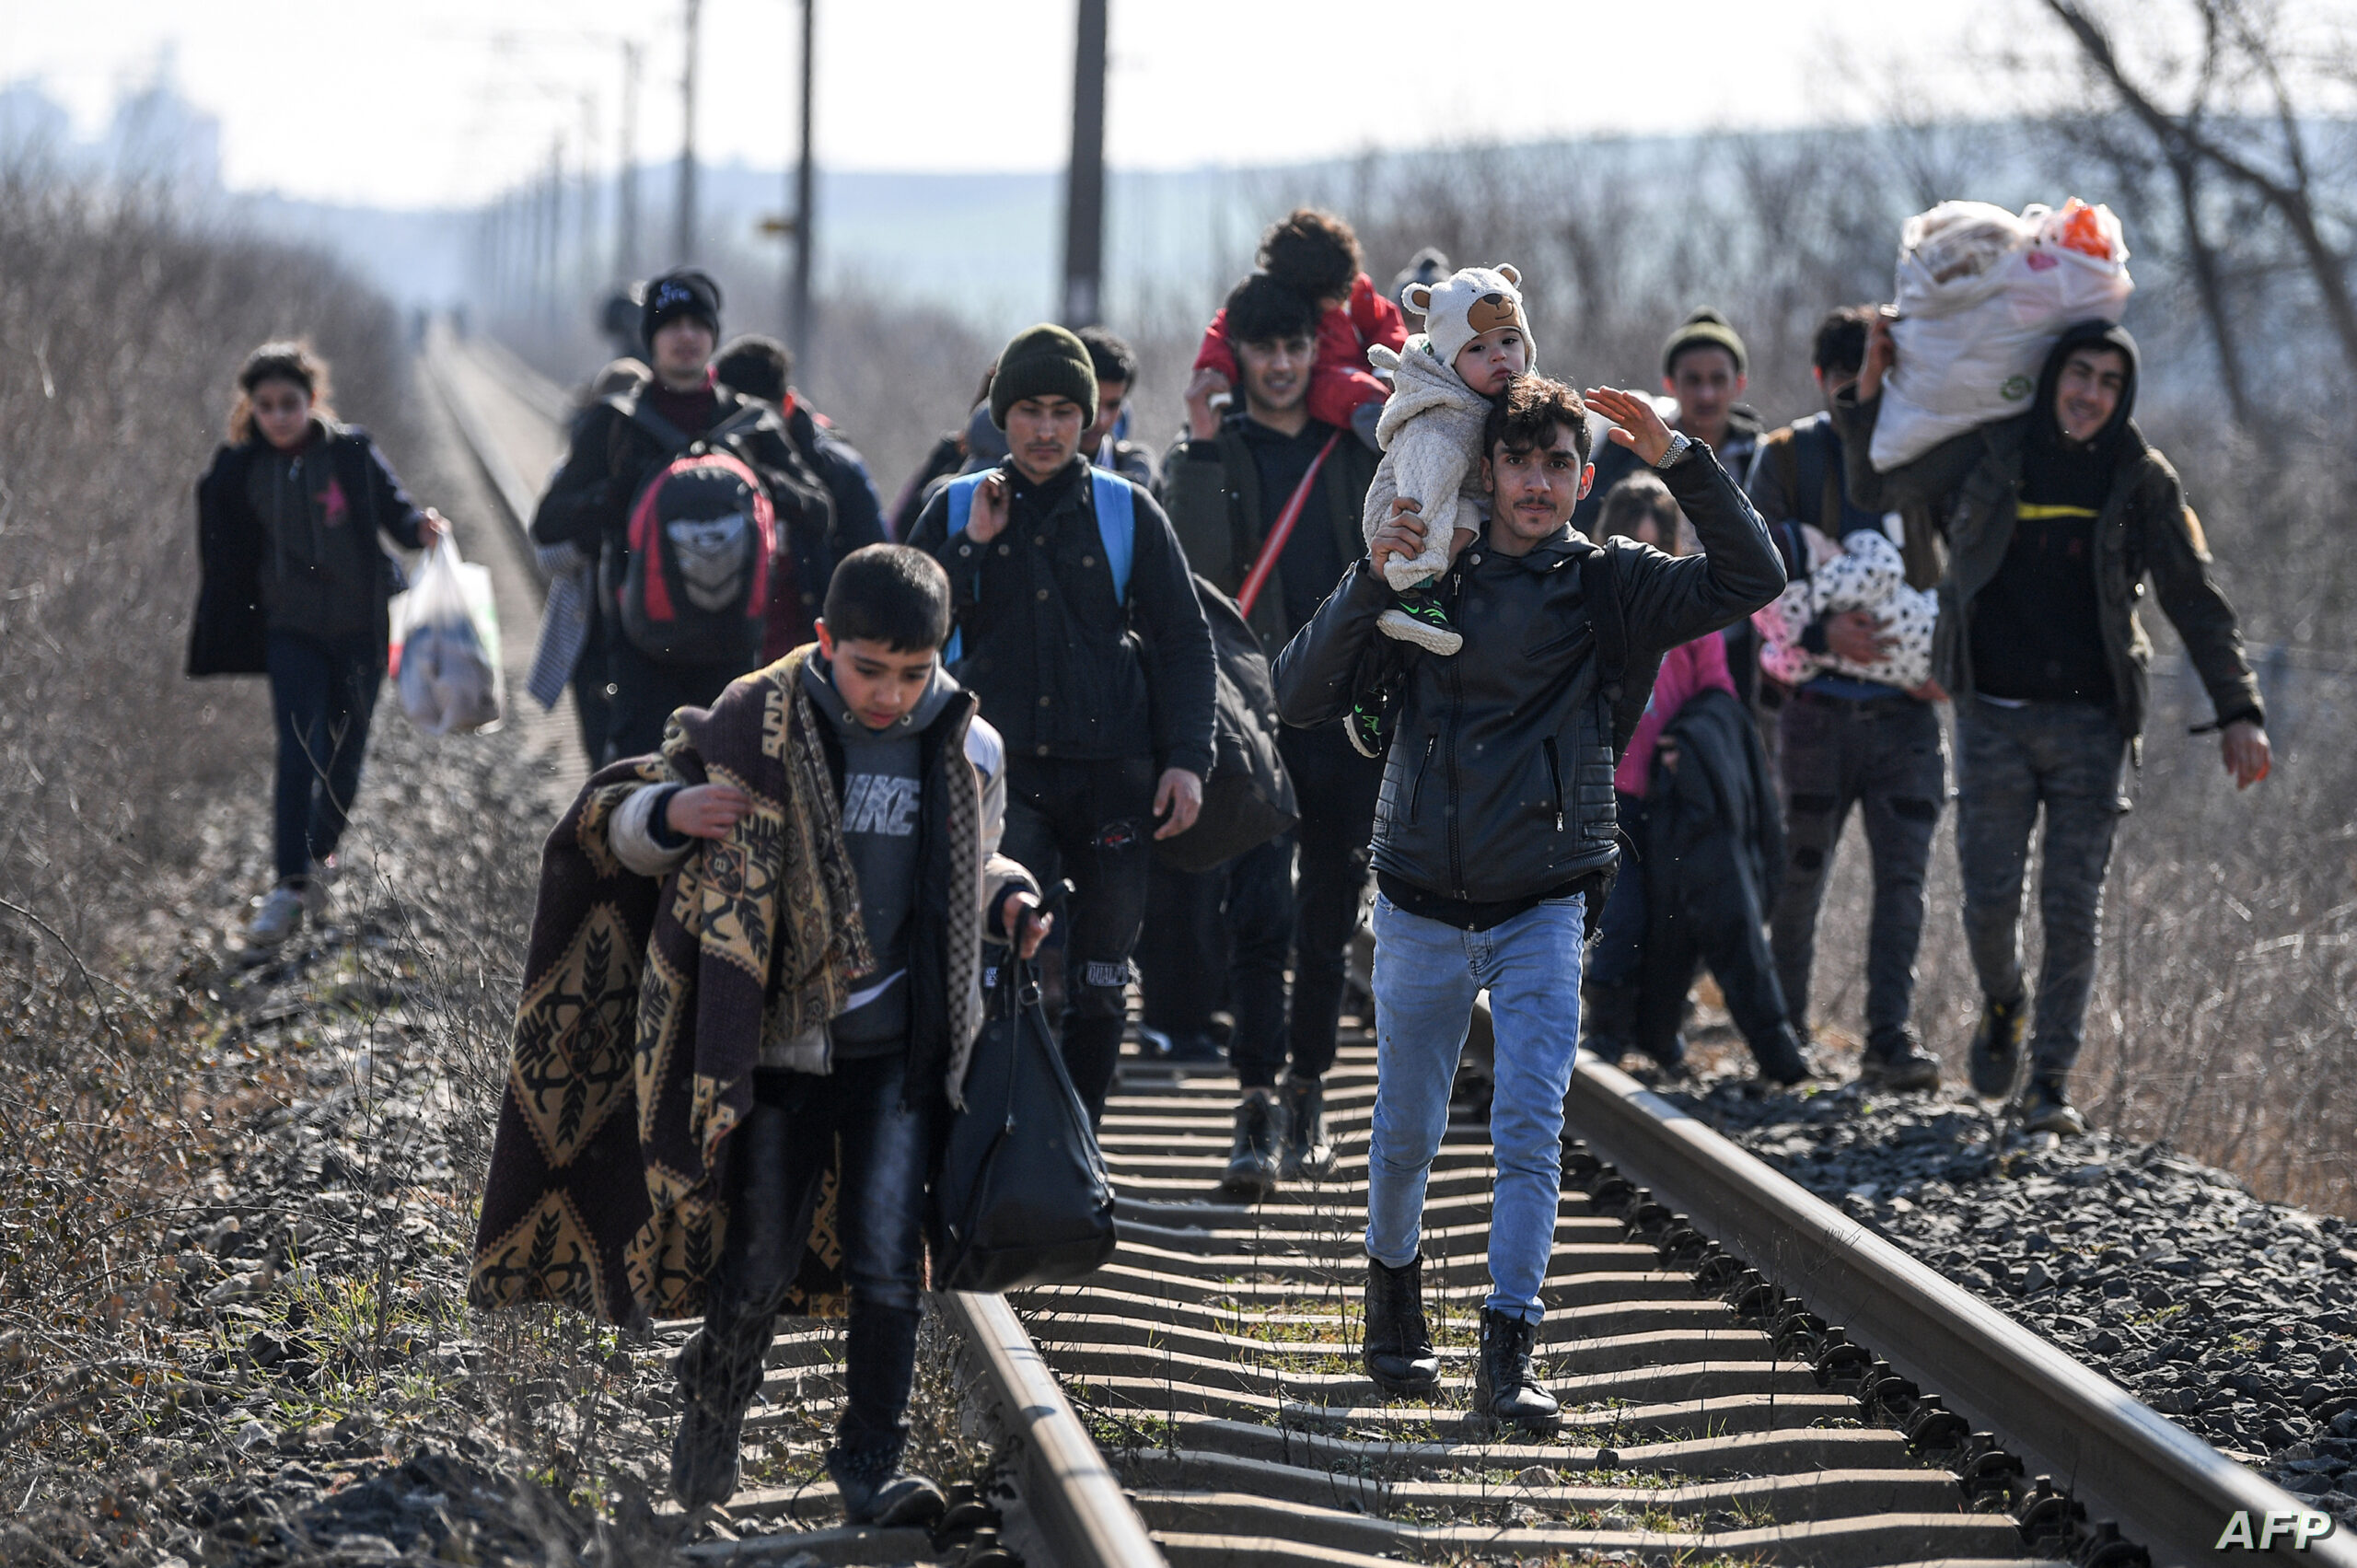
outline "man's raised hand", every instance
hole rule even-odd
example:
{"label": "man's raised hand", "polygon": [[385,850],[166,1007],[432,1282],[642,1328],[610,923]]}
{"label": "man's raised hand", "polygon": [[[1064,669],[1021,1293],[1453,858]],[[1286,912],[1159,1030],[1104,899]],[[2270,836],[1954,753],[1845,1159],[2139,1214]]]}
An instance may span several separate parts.
{"label": "man's raised hand", "polygon": [[675,832],[696,838],[715,840],[725,838],[739,821],[752,814],[752,799],[742,791],[728,784],[705,784],[683,788],[670,797],[665,813],[668,825]]}
{"label": "man's raised hand", "polygon": [[1656,465],[1668,449],[1672,434],[1649,398],[1640,393],[1609,388],[1596,388],[1586,390],[1584,398],[1589,407],[1613,423],[1608,439],[1631,450],[1649,466]]}
{"label": "man's raised hand", "polygon": [[1233,390],[1229,378],[1214,369],[1203,368],[1196,372],[1185,391],[1184,401],[1190,439],[1208,440],[1216,436],[1228,404],[1214,404],[1213,400]]}
{"label": "man's raised hand", "polygon": [[976,489],[964,532],[976,543],[989,542],[1005,528],[1008,515],[1008,488],[1004,471],[994,471],[984,475]]}
{"label": "man's raised hand", "polygon": [[1871,401],[1879,395],[1883,379],[1895,366],[1897,354],[1891,326],[1893,318],[1877,313],[1870,326],[1866,352],[1856,384],[1856,397],[1860,402]]}

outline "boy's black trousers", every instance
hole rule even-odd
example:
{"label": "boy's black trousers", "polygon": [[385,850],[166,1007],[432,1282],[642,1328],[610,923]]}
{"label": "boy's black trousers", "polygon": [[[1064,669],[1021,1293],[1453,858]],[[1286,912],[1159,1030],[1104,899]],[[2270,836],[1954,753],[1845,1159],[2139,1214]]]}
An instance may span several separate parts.
{"label": "boy's black trousers", "polygon": [[716,1412],[742,1413],[759,1389],[779,1307],[795,1281],[825,1171],[840,1151],[842,1166],[835,1220],[850,1300],[845,1373],[847,1401],[838,1427],[837,1446],[854,1455],[900,1454],[911,1386],[923,1273],[925,1192],[935,1138],[946,1109],[937,1086],[926,1086],[906,1105],[906,1052],[838,1062],[830,1074],[757,1071],[755,1104],[744,1123],[730,1134],[725,1184],[729,1207],[722,1257],[709,1293],[704,1322],[678,1362],[681,1392]]}

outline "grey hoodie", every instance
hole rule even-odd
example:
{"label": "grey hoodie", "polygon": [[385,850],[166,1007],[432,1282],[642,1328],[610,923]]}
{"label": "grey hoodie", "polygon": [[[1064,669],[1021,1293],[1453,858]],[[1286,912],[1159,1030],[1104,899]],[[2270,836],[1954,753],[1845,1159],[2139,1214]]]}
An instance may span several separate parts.
{"label": "grey hoodie", "polygon": [[884,1054],[905,1047],[908,1029],[909,925],[921,868],[922,735],[958,689],[936,660],[927,691],[900,721],[885,731],[871,730],[856,717],[832,683],[830,669],[815,655],[804,668],[804,680],[816,710],[830,723],[842,749],[842,818],[843,840],[856,877],[862,917],[876,960],[875,970],[861,979],[830,1028],[838,1059]]}

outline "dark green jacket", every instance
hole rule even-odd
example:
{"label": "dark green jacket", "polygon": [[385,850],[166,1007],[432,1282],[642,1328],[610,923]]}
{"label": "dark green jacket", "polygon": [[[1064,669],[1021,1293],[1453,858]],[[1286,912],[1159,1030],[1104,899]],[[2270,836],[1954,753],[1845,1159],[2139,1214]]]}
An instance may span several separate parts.
{"label": "dark green jacket", "polygon": [[[2149,577],[2160,608],[2176,628],[2223,724],[2244,718],[2264,722],[2259,692],[2231,607],[2209,572],[2212,557],[2177,473],[2131,421],[2124,433],[2109,494],[2096,523],[2096,588],[2104,641],[2123,727],[2132,740],[2140,738],[2149,706],[2150,644],[2137,613]],[[1959,703],[1974,691],[1969,631],[1973,600],[1998,574],[2013,538],[2031,412],[1977,427],[1886,473],[1875,472],[1868,457],[1881,399],[1860,403],[1852,393],[1835,407],[1852,500],[1870,511],[1932,506],[1947,545],[1947,568],[1939,584],[1933,668],[1937,681]]]}
{"label": "dark green jacket", "polygon": [[[1183,437],[1166,453],[1159,495],[1190,567],[1231,598],[1237,597],[1258,557],[1265,539],[1257,464],[1238,430],[1244,415],[1231,415],[1209,441]],[[1339,558],[1347,563],[1365,556],[1366,549],[1360,527],[1364,499],[1379,458],[1346,431],[1335,445],[1320,477],[1327,515],[1321,522],[1334,531]],[[1297,630],[1285,619],[1283,566],[1272,569],[1248,619],[1272,661]],[[1296,528],[1317,525],[1321,519],[1306,512]]]}

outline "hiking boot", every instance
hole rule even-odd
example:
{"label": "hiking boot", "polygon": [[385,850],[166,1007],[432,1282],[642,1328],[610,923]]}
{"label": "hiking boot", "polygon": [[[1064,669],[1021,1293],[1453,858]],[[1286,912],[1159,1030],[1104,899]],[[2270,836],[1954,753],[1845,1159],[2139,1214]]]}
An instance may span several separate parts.
{"label": "hiking boot", "polygon": [[1940,1069],[1937,1061],[1922,1051],[1911,1033],[1902,1032],[1892,1041],[1880,1047],[1870,1041],[1860,1061],[1859,1082],[1865,1086],[1898,1092],[1936,1090],[1940,1083]]}
{"label": "hiking boot", "polygon": [[2023,1129],[2034,1132],[2051,1132],[2067,1136],[2086,1134],[2088,1128],[2083,1114],[2068,1100],[2064,1078],[2058,1074],[2034,1074],[2023,1093],[2018,1109]]}
{"label": "hiking boot", "polygon": [[1380,1392],[1392,1397],[1429,1394],[1437,1388],[1439,1365],[1421,1300],[1421,1267],[1423,1260],[1420,1255],[1406,1265],[1393,1269],[1370,1257],[1364,1302],[1365,1320],[1362,1364]]}
{"label": "hiking boot", "polygon": [[1283,1180],[1321,1179],[1331,1173],[1336,1156],[1322,1126],[1323,1089],[1320,1078],[1296,1077],[1289,1074],[1280,1091],[1285,1127],[1280,1164],[1280,1176]]}
{"label": "hiking boot", "polygon": [[263,900],[246,929],[245,935],[249,946],[267,947],[278,946],[293,936],[301,925],[305,913],[304,878],[290,878],[274,888]]}
{"label": "hiking boot", "polygon": [[1486,1307],[1480,1313],[1480,1340],[1472,1409],[1476,1417],[1515,1425],[1534,1434],[1552,1434],[1560,1424],[1560,1405],[1553,1396],[1535,1385],[1531,1363],[1538,1325]]}
{"label": "hiking boot", "polygon": [[894,1441],[877,1447],[847,1450],[838,1443],[828,1450],[825,1462],[828,1473],[837,1485],[846,1520],[854,1525],[882,1527],[928,1527],[946,1511],[946,1498],[941,1488],[928,1477],[900,1469],[903,1441]]}
{"label": "hiking boot", "polygon": [[1461,648],[1463,638],[1431,589],[1421,587],[1401,593],[1396,605],[1384,610],[1378,618],[1378,630],[1387,636],[1419,646],[1440,656],[1455,656]]}
{"label": "hiking boot", "polygon": [[690,1396],[684,1402],[669,1458],[672,1494],[683,1509],[691,1511],[707,1504],[725,1504],[738,1488],[742,1411],[730,1418],[714,1412],[702,1400]]}
{"label": "hiking boot", "polygon": [[2028,1019],[2026,995],[2006,1003],[1985,999],[1983,1012],[1969,1042],[1968,1067],[1970,1085],[1975,1094],[1984,1098],[1999,1098],[2010,1093],[2021,1061]]}
{"label": "hiking boot", "polygon": [[1256,1089],[1248,1094],[1237,1111],[1232,1154],[1223,1179],[1223,1186],[1247,1202],[1257,1202],[1272,1193],[1280,1179],[1280,1147],[1283,1140],[1283,1109],[1271,1089]]}
{"label": "hiking boot", "polygon": [[1794,1031],[1787,1023],[1766,1040],[1750,1045],[1761,1077],[1781,1086],[1791,1086],[1805,1080],[1810,1075],[1810,1068]]}

